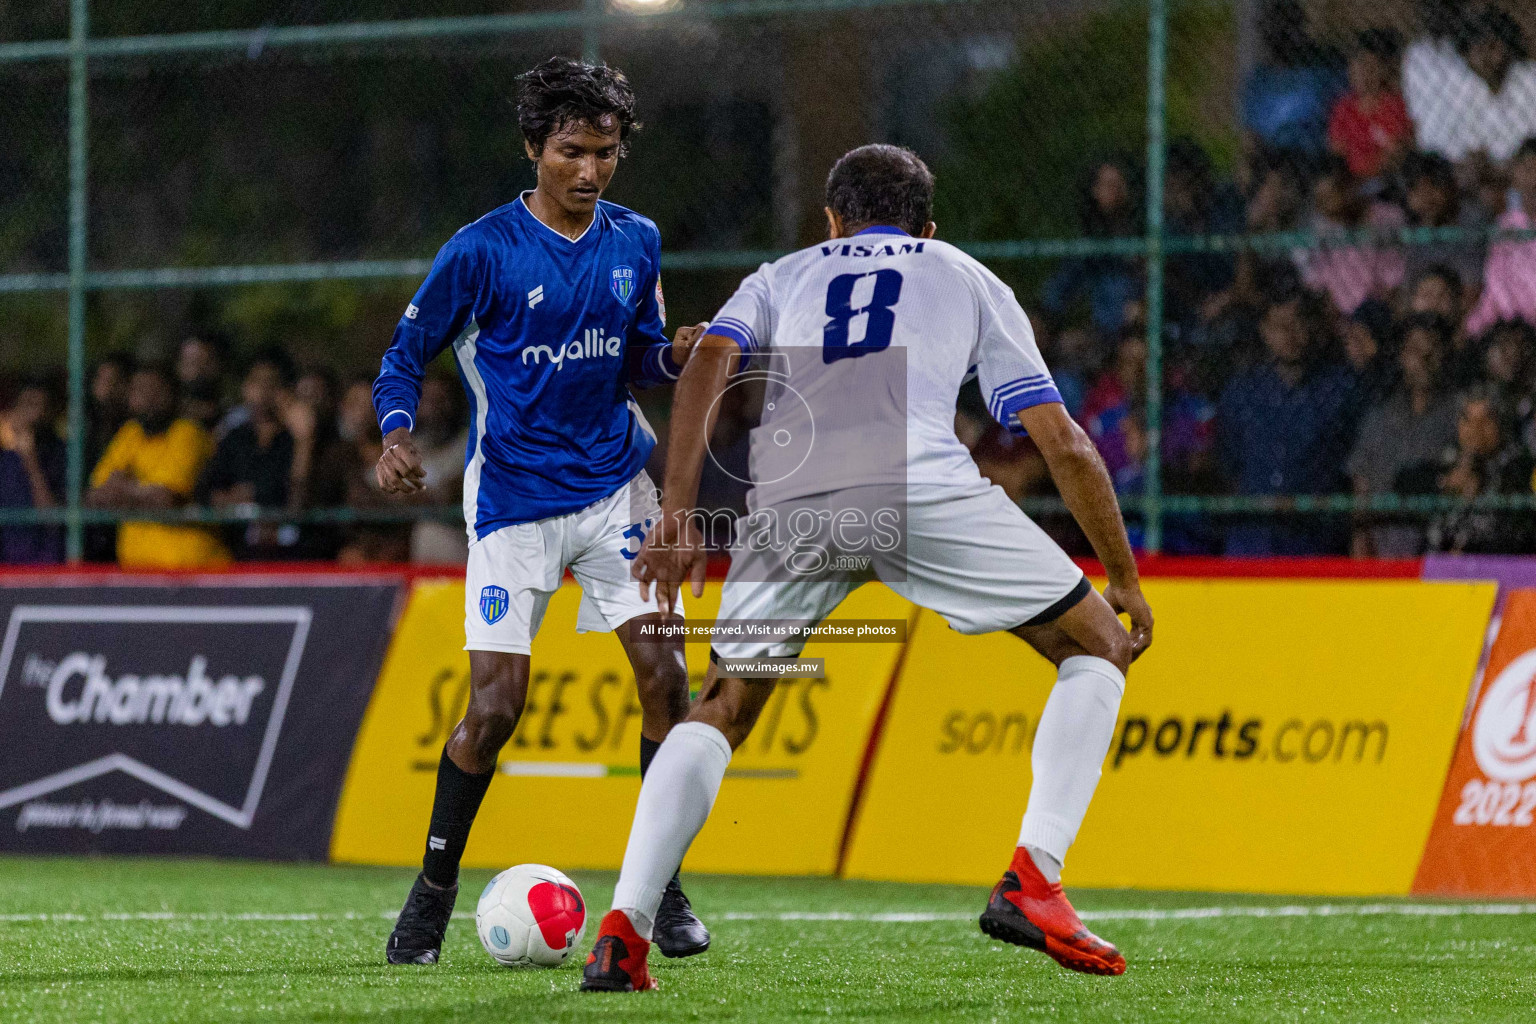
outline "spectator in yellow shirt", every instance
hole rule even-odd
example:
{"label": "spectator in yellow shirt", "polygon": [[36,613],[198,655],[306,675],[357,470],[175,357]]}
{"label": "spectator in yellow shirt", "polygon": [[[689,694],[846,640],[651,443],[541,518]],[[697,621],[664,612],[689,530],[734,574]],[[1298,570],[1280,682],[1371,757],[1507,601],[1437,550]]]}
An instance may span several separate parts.
{"label": "spectator in yellow shirt", "polygon": [[[194,421],[176,417],[177,388],[168,368],[144,364],[135,371],[129,383],[130,419],[116,432],[91,475],[87,503],[94,507],[167,511],[187,503],[214,445],[208,432]],[[198,526],[129,521],[120,526],[117,547],[119,564],[125,567],[158,568],[195,568],[226,563],[230,557],[212,531]]]}

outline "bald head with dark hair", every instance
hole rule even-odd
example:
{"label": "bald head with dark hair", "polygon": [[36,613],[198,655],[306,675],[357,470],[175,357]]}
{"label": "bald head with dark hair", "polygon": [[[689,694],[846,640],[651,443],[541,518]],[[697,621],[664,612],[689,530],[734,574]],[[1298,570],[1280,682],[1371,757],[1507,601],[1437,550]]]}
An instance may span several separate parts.
{"label": "bald head with dark hair", "polygon": [[898,146],[874,144],[854,149],[837,161],[827,179],[825,201],[829,215],[835,216],[834,233],[850,234],[873,225],[895,226],[915,236],[930,234],[934,187],[934,176],[923,161],[912,151]]}

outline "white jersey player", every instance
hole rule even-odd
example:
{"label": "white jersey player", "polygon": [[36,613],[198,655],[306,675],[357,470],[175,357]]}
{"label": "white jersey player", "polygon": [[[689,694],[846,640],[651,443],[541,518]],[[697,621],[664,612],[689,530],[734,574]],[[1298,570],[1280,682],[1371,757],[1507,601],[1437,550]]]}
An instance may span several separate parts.
{"label": "white jersey player", "polygon": [[[756,639],[729,626],[744,619],[814,625],[828,615],[852,589],[875,577],[967,634],[1011,630],[1058,666],[1058,679],[1039,723],[1032,753],[1033,782],[1017,848],[980,921],[993,938],[1042,950],[1071,970],[1119,975],[1126,963],[1117,950],[1085,929],[1059,886],[1062,861],[1086,813],[1109,746],[1129,665],[1151,643],[1152,625],[1109,476],[1088,438],[1067,414],[1013,293],[980,263],[933,237],[931,173],[911,151],[871,145],[844,155],[827,179],[830,240],[766,265],[746,280],[714,320],[677,385],[662,514],[634,565],[643,593],[653,584],[665,609],[687,579],[702,593],[704,555],[693,507],[717,400],[752,356],[768,384],[763,421],[751,437],[753,491],[723,594],[709,680],[686,720],[669,733],[643,785],[618,887],[583,976],[584,990],[638,990],[655,986],[646,967],[651,927],[663,890],[707,816],[733,751],[744,741],[773,691],[773,680],[738,667],[743,659],[797,657],[804,643],[792,635]],[[993,417],[1037,444],[1067,504],[1105,566],[1110,583],[1101,597],[1056,544],[996,487],[983,480],[953,428],[958,389],[974,373]],[[1129,634],[1115,616],[1123,610],[1132,620]]]}

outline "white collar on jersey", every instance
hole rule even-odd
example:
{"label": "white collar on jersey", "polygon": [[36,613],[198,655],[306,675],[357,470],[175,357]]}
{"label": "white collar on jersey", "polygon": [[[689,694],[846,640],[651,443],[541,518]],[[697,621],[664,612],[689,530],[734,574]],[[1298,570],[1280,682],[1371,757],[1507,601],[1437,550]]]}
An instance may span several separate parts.
{"label": "white collar on jersey", "polygon": [[573,245],[579,244],[592,230],[598,219],[595,208],[592,220],[582,234],[576,238],[572,239],[546,224],[531,211],[526,202],[526,197],[531,194],[533,190],[527,190],[519,195],[517,202],[534,222],[555,237],[568,244]]}

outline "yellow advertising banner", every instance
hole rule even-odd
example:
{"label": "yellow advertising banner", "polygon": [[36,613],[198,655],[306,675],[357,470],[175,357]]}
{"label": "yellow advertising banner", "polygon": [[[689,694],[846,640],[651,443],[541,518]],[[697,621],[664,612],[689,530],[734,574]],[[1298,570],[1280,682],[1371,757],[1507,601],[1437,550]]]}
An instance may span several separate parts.
{"label": "yellow advertising banner", "polygon": [[[569,582],[553,598],[534,646],[528,704],[513,738],[501,754],[498,777],[489,789],[466,850],[466,866],[499,868],[522,862],[548,863],[566,869],[616,868],[620,864],[639,787],[638,754],[641,714],[630,667],[616,638],[574,632],[580,590]],[[688,855],[687,870],[732,873],[830,874],[835,870],[856,778],[873,722],[898,660],[899,643],[811,643],[805,654],[826,657],[826,678],[782,681],[747,743],[737,751],[711,818]],[[332,860],[357,863],[412,864],[421,859],[441,748],[467,703],[469,662],[463,647],[463,582],[418,583],[399,625],[357,740],[333,831]],[[882,586],[865,586],[834,613],[841,618],[907,618],[912,607]],[[720,585],[712,582],[701,600],[684,599],[690,619],[712,618],[718,609]],[[686,651],[696,687],[708,666],[708,645],[690,643]]]}
{"label": "yellow advertising banner", "polygon": [[[1351,895],[1408,893],[1431,826],[1494,598],[1493,584],[1351,581],[1150,580],[1144,585],[1157,616],[1156,643],[1132,670],[1097,796],[1065,866],[1069,885]],[[925,611],[916,624],[849,850],[845,873],[857,878],[992,884],[1014,848],[1029,789],[1032,734],[1055,676],[1052,668],[1011,635],[965,638]]]}

